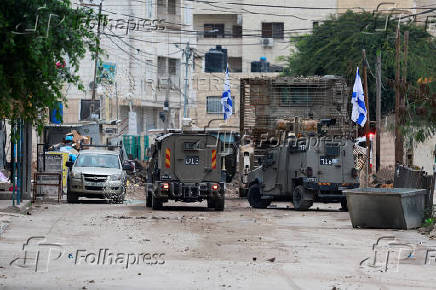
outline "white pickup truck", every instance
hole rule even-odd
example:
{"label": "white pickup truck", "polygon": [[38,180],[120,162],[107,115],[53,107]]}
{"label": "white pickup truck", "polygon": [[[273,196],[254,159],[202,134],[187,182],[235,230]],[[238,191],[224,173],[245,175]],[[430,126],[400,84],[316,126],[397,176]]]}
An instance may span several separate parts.
{"label": "white pickup truck", "polygon": [[120,159],[119,152],[107,150],[99,150],[82,150],[74,163],[69,163],[70,171],[68,178],[67,195],[67,201],[70,203],[77,202],[79,197],[96,198],[101,198],[110,199],[116,202],[123,203],[126,192],[126,183],[127,179],[126,170],[130,170],[131,165],[127,163],[122,163]]}

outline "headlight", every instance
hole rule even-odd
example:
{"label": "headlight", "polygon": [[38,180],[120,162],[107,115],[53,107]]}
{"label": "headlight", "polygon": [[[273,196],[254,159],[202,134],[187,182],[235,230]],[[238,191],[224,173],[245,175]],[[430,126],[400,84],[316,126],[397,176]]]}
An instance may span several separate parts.
{"label": "headlight", "polygon": [[79,172],[74,172],[73,170],[72,174],[72,178],[76,179],[80,179],[81,177],[81,173]]}
{"label": "headlight", "polygon": [[109,179],[112,181],[116,181],[121,180],[122,176],[121,174],[113,174],[115,175],[111,175]]}

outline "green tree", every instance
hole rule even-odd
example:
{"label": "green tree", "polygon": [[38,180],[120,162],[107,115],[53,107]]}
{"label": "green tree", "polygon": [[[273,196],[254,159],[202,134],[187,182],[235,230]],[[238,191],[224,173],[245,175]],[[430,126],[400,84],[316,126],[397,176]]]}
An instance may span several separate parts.
{"label": "green tree", "polygon": [[47,115],[47,109],[55,106],[58,101],[66,101],[61,91],[65,84],[72,84],[84,89],[77,74],[80,61],[88,50],[95,54],[96,35],[93,31],[97,18],[94,12],[88,8],[72,8],[70,0],[1,0],[0,6],[0,118],[6,118],[12,121],[20,119],[29,121],[41,128]]}
{"label": "green tree", "polygon": [[[340,16],[332,16],[321,25],[314,28],[312,34],[291,38],[291,43],[296,47],[287,58],[288,64],[285,74],[290,75],[320,75],[333,74],[345,76],[348,84],[352,87],[357,66],[362,67],[362,49],[366,49],[369,66],[368,79],[371,119],[375,120],[375,96],[376,86],[375,73],[376,54],[380,50],[382,61],[382,114],[393,112],[395,103],[394,92],[395,68],[395,39],[398,22],[392,19],[388,21],[385,29],[387,15],[366,13],[356,13],[348,11]],[[407,64],[407,86],[403,91],[406,95],[406,108],[404,116],[405,124],[403,130],[420,140],[436,132],[436,97],[435,92],[436,76],[435,39],[420,26],[412,24],[401,24],[400,32],[409,31],[408,59]],[[427,83],[417,81],[427,78]]]}

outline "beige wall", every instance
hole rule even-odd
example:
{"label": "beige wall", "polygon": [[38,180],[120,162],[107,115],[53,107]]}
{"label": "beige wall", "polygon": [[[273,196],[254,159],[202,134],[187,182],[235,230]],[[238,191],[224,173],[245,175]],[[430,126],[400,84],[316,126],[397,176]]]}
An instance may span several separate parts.
{"label": "beige wall", "polygon": [[64,123],[76,123],[79,121],[80,115],[80,99],[73,99],[71,98],[67,100],[67,106],[64,106],[63,113],[64,114],[63,119]]}
{"label": "beige wall", "polygon": [[[342,13],[347,10],[343,8],[348,8],[357,11],[362,11],[362,9],[366,11],[371,12],[376,9],[379,4],[384,3],[390,3],[388,4],[384,4],[380,6],[380,10],[395,8],[410,8],[415,7],[417,1],[409,0],[395,0],[391,1],[391,0],[387,1],[379,0],[368,0],[364,1],[358,0],[337,0],[338,13]],[[390,4],[394,2],[396,4]]]}
{"label": "beige wall", "polygon": [[[282,8],[248,6],[225,4],[226,0],[215,0],[214,5],[219,6],[220,9],[212,7],[205,3],[196,3],[194,10],[194,25],[197,31],[204,31],[203,23],[224,23],[226,31],[231,31],[231,25],[235,24],[238,17],[242,20],[243,38],[204,38],[199,34],[197,41],[197,48],[200,54],[204,55],[210,48],[220,45],[227,49],[229,57],[242,57],[242,65],[244,73],[250,72],[251,66],[251,61],[257,61],[262,57],[266,57],[268,62],[275,65],[286,65],[277,57],[289,55],[292,48],[289,42],[289,37],[304,33],[310,33],[312,29],[314,21],[322,21],[331,14],[336,12],[335,9],[329,10],[282,9]],[[283,22],[285,31],[284,35],[284,39],[273,39],[274,43],[272,47],[264,47],[261,43],[261,31],[263,22]],[[318,7],[322,6],[336,8],[336,0],[305,0],[303,6]],[[269,4],[294,6],[286,1],[265,2],[261,0],[239,0],[238,2],[246,4]]]}
{"label": "beige wall", "polygon": [[271,73],[251,73],[247,74],[243,73],[230,73],[231,93],[233,100],[233,114],[229,120],[225,123],[223,119],[223,114],[213,114],[207,113],[206,105],[208,96],[221,96],[223,92],[225,73],[197,73],[193,80],[193,89],[195,93],[194,100],[190,109],[190,118],[194,121],[196,126],[201,127],[205,126],[213,119],[219,119],[222,121],[212,121],[210,128],[219,127],[220,123],[221,125],[234,126],[235,130],[239,130],[240,118],[239,119],[240,107],[240,79],[243,78],[251,77],[274,76],[279,74]]}

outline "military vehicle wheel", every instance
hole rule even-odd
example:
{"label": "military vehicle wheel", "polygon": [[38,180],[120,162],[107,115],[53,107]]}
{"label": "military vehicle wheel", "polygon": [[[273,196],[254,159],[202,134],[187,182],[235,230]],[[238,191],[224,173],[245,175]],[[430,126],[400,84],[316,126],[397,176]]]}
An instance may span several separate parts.
{"label": "military vehicle wheel", "polygon": [[150,190],[146,192],[146,207],[150,208],[151,206],[152,208],[152,196],[153,192]]}
{"label": "military vehicle wheel", "polygon": [[208,198],[207,201],[207,207],[210,208],[215,208],[215,199],[211,198]]}
{"label": "military vehicle wheel", "polygon": [[300,185],[296,187],[293,192],[293,204],[295,209],[298,210],[306,210],[310,208],[313,204],[313,200],[305,200],[304,198],[305,190],[303,186]]}
{"label": "military vehicle wheel", "polygon": [[267,200],[261,199],[261,193],[259,184],[254,184],[250,186],[248,194],[248,200],[251,207],[256,208],[267,208],[271,203],[271,201]]}
{"label": "military vehicle wheel", "polygon": [[214,203],[215,211],[223,211],[224,209],[225,202],[225,198],[223,197],[224,198],[219,198],[215,199]]}
{"label": "military vehicle wheel", "polygon": [[163,204],[162,200],[159,199],[155,197],[155,196],[153,193],[151,200],[152,198],[152,208],[153,210],[157,210],[161,209]]}
{"label": "military vehicle wheel", "polygon": [[344,199],[341,201],[341,210],[346,211],[348,211],[347,201],[348,200]]}
{"label": "military vehicle wheel", "polygon": [[76,194],[72,194],[74,193],[67,192],[67,202],[70,203],[74,203],[78,202],[78,195]]}

